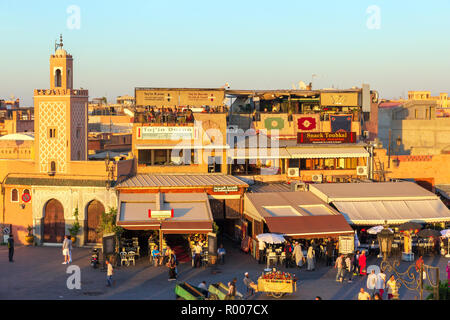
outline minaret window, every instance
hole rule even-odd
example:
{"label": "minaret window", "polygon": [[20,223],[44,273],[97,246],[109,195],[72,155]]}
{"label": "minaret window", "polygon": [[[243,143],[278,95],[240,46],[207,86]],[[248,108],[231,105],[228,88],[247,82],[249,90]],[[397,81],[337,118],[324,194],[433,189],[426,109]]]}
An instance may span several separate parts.
{"label": "minaret window", "polygon": [[51,168],[50,171],[52,172],[56,172],[56,165],[55,161],[51,161],[50,168]]}
{"label": "minaret window", "polygon": [[62,85],[62,76],[60,68],[59,70],[58,68],[55,72],[55,87],[61,87]]}

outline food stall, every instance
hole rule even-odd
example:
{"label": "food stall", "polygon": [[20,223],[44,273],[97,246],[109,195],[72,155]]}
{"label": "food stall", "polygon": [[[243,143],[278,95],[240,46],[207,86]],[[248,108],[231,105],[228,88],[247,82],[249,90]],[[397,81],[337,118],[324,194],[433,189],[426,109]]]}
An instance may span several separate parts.
{"label": "food stall", "polygon": [[258,280],[258,292],[265,292],[269,296],[276,298],[280,298],[287,294],[291,294],[297,291],[297,280],[295,274],[291,274],[287,272],[276,271],[275,267],[272,271],[261,275]]}

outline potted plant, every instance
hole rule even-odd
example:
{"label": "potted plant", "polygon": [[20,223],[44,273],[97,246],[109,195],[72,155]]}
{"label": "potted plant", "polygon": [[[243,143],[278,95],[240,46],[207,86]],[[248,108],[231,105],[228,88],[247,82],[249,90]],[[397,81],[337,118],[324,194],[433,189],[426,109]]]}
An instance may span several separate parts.
{"label": "potted plant", "polygon": [[71,240],[73,244],[74,243],[76,242],[76,237],[79,232],[81,228],[81,226],[78,219],[78,209],[77,207],[74,211],[73,216],[75,217],[75,221],[73,225],[68,230],[71,236]]}
{"label": "potted plant", "polygon": [[34,242],[34,236],[32,232],[33,231],[33,227],[29,225],[28,224],[27,231],[28,229],[28,233],[26,237],[25,236],[25,241],[26,241],[28,245],[32,245]]}

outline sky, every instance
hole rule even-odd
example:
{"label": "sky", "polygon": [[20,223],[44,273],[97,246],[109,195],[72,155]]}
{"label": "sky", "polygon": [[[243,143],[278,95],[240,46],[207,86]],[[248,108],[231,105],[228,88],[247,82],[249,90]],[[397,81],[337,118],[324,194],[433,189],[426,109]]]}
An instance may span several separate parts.
{"label": "sky", "polygon": [[0,0],[0,99],[8,99],[13,95],[21,99],[21,106],[33,105],[33,90],[49,88],[49,57],[54,51],[55,40],[63,33],[64,47],[74,58],[74,86],[80,88],[89,89],[90,98],[106,96],[112,103],[118,95],[134,94],[134,87],[220,87],[228,82],[232,89],[290,89],[300,81],[313,82],[313,88],[348,88],[367,83],[384,98],[406,97],[408,90],[430,90],[433,95],[450,91],[450,0],[421,1],[409,0],[351,0],[283,1],[248,0],[208,1],[98,0],[42,1]]}

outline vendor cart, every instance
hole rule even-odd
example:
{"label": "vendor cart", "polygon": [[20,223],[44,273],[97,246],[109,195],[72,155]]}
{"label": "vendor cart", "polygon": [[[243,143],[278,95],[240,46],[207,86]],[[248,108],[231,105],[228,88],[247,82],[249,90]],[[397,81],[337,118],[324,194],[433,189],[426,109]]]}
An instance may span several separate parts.
{"label": "vendor cart", "polygon": [[185,282],[183,283],[177,283],[175,287],[175,292],[177,299],[180,298],[186,300],[205,300],[206,296],[202,293],[200,289]]}
{"label": "vendor cart", "polygon": [[[219,283],[211,284],[210,285],[208,289],[209,293],[210,293],[209,298],[211,300],[226,300],[226,298],[228,291],[228,287],[224,284],[220,282]],[[235,299],[239,300],[243,299],[243,295],[240,293],[236,291],[236,294]]]}
{"label": "vendor cart", "polygon": [[280,298],[287,294],[291,294],[297,291],[296,279],[286,280],[288,279],[265,279],[261,277],[258,280],[258,292],[265,292],[269,296],[276,298]]}

